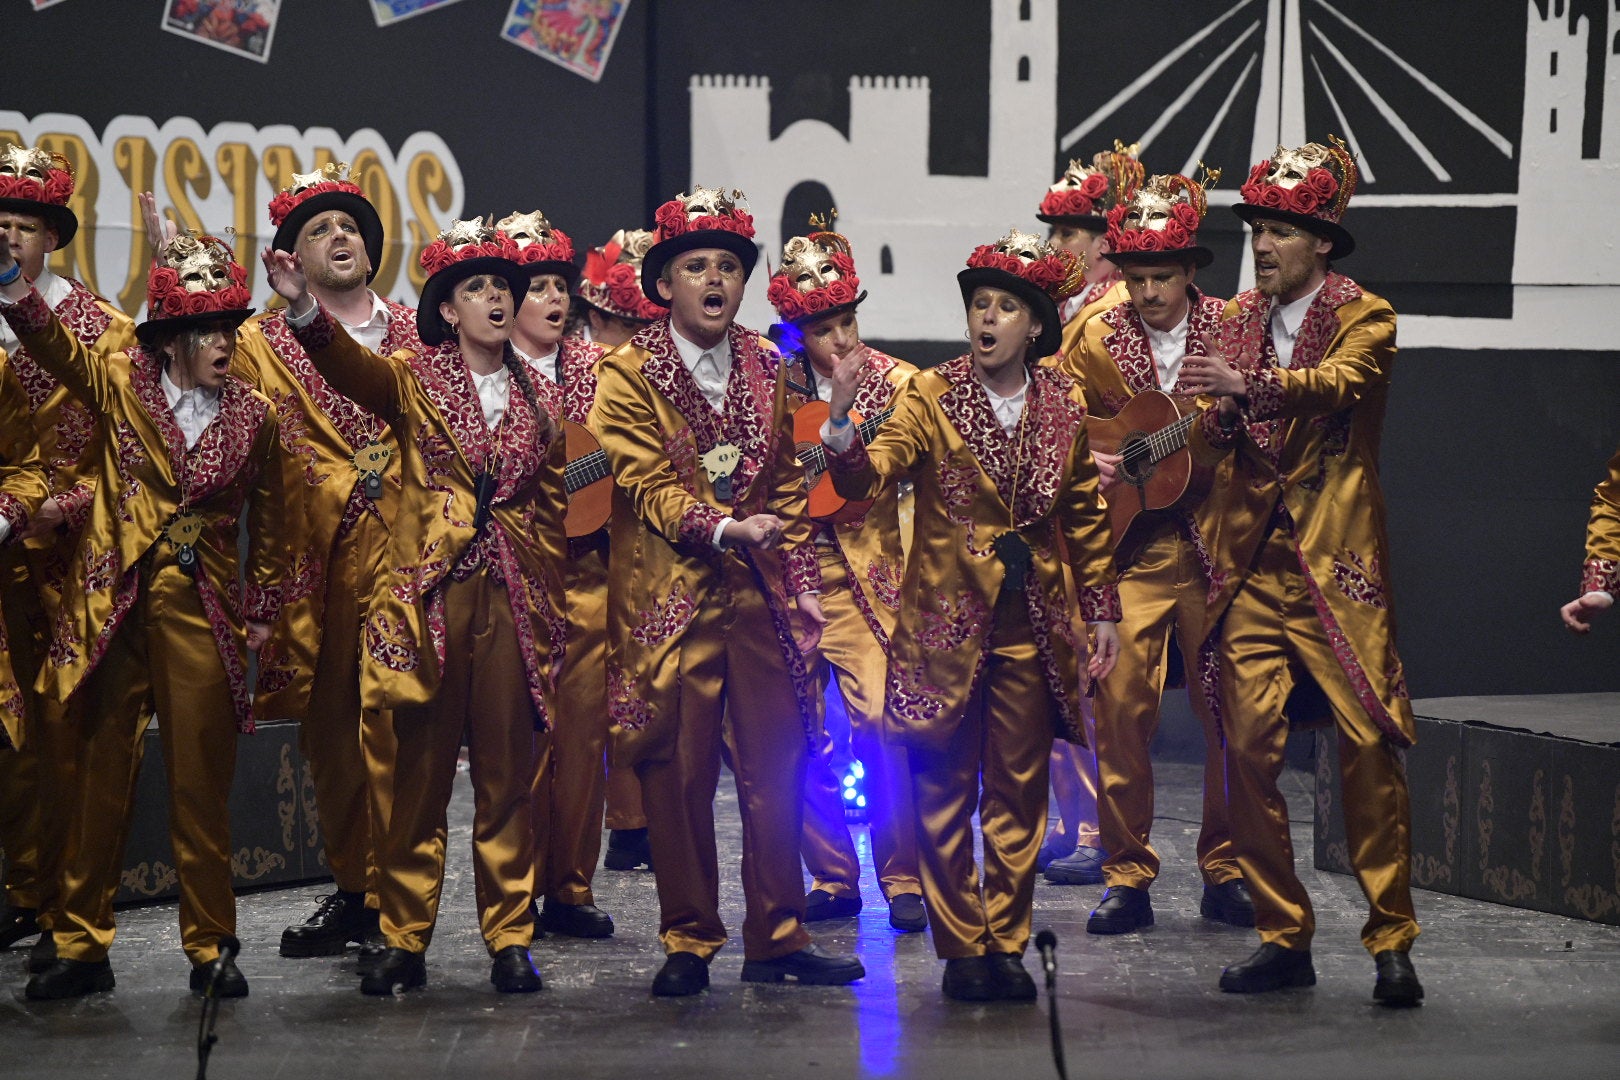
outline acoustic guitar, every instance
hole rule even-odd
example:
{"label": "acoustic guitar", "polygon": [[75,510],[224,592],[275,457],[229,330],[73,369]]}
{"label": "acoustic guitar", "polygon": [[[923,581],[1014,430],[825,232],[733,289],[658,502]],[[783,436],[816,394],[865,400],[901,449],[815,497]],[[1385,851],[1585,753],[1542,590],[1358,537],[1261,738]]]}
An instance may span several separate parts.
{"label": "acoustic guitar", "polygon": [[562,424],[567,460],[564,471],[565,488],[568,495],[568,505],[565,518],[565,531],[568,538],[573,539],[590,535],[605,526],[611,517],[613,480],[607,457],[592,434],[582,425],[564,420]]}
{"label": "acoustic guitar", "polygon": [[1086,421],[1091,451],[1121,455],[1115,481],[1105,496],[1117,559],[1127,561],[1139,539],[1129,535],[1143,513],[1195,505],[1208,492],[1213,470],[1194,462],[1186,441],[1198,414],[1188,399],[1178,400],[1161,391],[1149,390],[1136,394],[1112,420],[1088,414]]}
{"label": "acoustic guitar", "polygon": [[[804,469],[810,516],[819,521],[840,524],[859,519],[870,509],[871,500],[855,501],[847,500],[838,494],[827,471],[826,453],[821,440],[821,428],[830,416],[830,406],[825,402],[815,399],[800,406],[794,416],[794,436],[798,461]],[[870,442],[894,411],[892,406],[864,421],[855,411],[850,412],[851,421],[856,423],[862,442]]]}

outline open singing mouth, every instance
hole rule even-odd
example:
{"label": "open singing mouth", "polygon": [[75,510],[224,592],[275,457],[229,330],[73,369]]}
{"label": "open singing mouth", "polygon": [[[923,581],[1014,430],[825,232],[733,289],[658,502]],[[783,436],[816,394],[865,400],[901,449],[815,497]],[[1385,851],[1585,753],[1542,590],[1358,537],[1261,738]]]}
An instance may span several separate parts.
{"label": "open singing mouth", "polygon": [[717,315],[723,312],[726,305],[726,298],[723,292],[716,291],[705,294],[702,301],[703,308],[706,313],[712,315]]}

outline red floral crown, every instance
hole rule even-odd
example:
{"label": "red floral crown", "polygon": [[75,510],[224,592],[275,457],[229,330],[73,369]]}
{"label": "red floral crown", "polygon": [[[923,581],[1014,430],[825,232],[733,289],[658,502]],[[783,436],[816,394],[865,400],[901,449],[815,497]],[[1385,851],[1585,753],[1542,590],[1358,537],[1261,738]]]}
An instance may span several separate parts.
{"label": "red floral crown", "polygon": [[[64,155],[39,148],[24,148],[8,142],[0,155],[0,170],[11,170],[0,174],[0,198],[19,199],[64,207],[75,191],[75,176],[70,162]],[[39,173],[39,177],[27,175],[30,170]]]}
{"label": "red floral crown", "polygon": [[[149,272],[147,297],[151,319],[180,317],[245,309],[251,305],[251,295],[247,287],[247,273],[226,241],[211,235],[197,236],[190,233],[183,233],[167,243]],[[216,290],[189,291],[181,275],[183,265],[203,257],[215,268],[224,265],[230,284]]]}
{"label": "red floral crown", "polygon": [[522,251],[516,242],[482,219],[456,221],[423,250],[418,262],[430,277],[458,262],[483,257],[503,258],[516,263],[523,263]]}
{"label": "red floral crown", "polygon": [[736,206],[736,200],[745,198],[741,191],[733,190],[729,197],[721,190],[698,187],[689,195],[682,193],[660,206],[655,214],[656,244],[694,231],[705,230],[721,230],[735,233],[747,239],[753,239],[755,232],[752,215]]}
{"label": "red floral crown", "polygon": [[279,228],[293,210],[309,199],[322,194],[337,192],[353,195],[365,199],[365,192],[346,175],[351,169],[348,163],[329,163],[320,170],[307,174],[293,173],[291,184],[272,199],[268,209],[272,225]]}
{"label": "red floral crown", "polygon": [[1247,205],[1301,214],[1338,225],[1357,186],[1358,172],[1354,158],[1340,140],[1329,135],[1331,145],[1309,143],[1294,151],[1279,146],[1270,158],[1255,165],[1240,190],[1242,201]]}
{"label": "red floral crown", "polygon": [[1207,212],[1207,188],[1219,181],[1220,169],[1211,171],[1200,163],[1204,174],[1199,182],[1178,173],[1155,176],[1133,195],[1129,203],[1119,205],[1109,211],[1107,237],[1113,253],[1182,251],[1197,244],[1197,231]]}
{"label": "red floral crown", "polygon": [[1014,275],[1039,289],[1058,303],[1076,294],[1084,286],[1085,264],[1069,251],[1046,244],[1037,237],[1014,230],[994,244],[978,246],[965,263],[969,268],[1000,270]]}
{"label": "red floral crown", "polygon": [[[826,219],[812,216],[811,225],[819,229],[807,236],[791,238],[785,246],[782,265],[770,280],[767,297],[781,318],[794,322],[858,301],[860,285],[849,243],[843,235],[825,229]],[[801,285],[801,276],[809,279]]]}
{"label": "red floral crown", "polygon": [[1111,207],[1125,204],[1144,182],[1145,170],[1138,159],[1139,147],[1135,144],[1127,146],[1116,139],[1114,150],[1096,153],[1089,165],[1081,159],[1073,159],[1058,181],[1051,186],[1042,201],[1038,214],[1047,217],[1080,216],[1103,216]]}
{"label": "red floral crown", "polygon": [[640,282],[641,263],[652,242],[653,232],[642,230],[620,230],[608,244],[594,249],[587,254],[583,273],[575,291],[589,304],[612,315],[632,320],[651,321],[664,316],[666,310],[650,301],[643,292]]}

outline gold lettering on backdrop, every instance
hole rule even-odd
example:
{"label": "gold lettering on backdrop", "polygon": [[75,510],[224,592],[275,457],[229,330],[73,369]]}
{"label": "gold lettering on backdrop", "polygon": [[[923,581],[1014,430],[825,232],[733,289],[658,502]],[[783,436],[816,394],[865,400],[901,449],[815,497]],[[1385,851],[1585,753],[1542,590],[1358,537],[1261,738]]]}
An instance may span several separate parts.
{"label": "gold lettering on backdrop", "polygon": [[227,227],[237,230],[233,244],[256,293],[264,292],[256,255],[274,236],[265,207],[296,172],[315,171],[332,162],[352,162],[351,175],[375,204],[387,238],[372,287],[381,295],[413,303],[424,281],[415,256],[450,221],[462,214],[465,192],[459,165],[441,137],[417,131],[395,147],[369,128],[345,136],[324,127],[301,131],[286,125],[257,128],[241,122],[225,122],[207,130],[187,117],[157,122],[147,117],[119,116],[98,133],[79,117],[63,114],[27,115],[0,109],[0,141],[42,146],[65,155],[75,167],[77,184],[71,205],[81,224],[73,244],[51,256],[52,270],[78,277],[134,316],[143,307],[150,255],[136,198],[138,191],[154,190],[161,211],[170,212],[182,227],[223,235]]}
{"label": "gold lettering on backdrop", "polygon": [[[137,200],[138,193],[153,189],[156,167],[156,152],[150,140],[136,136],[127,136],[115,142],[113,155],[115,166],[129,193],[129,214],[132,221],[141,220],[141,213]],[[148,244],[140,243],[130,243],[124,284],[114,297],[119,309],[133,314],[144,301],[147,271],[150,260]]]}

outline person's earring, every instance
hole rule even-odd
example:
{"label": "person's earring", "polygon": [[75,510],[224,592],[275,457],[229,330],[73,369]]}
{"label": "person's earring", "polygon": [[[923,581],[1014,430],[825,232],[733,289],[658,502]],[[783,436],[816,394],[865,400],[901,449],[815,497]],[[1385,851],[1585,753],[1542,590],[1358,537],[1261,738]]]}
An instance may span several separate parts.
{"label": "person's earring", "polygon": [[459,338],[459,323],[455,322],[451,322],[448,327],[451,338]]}

